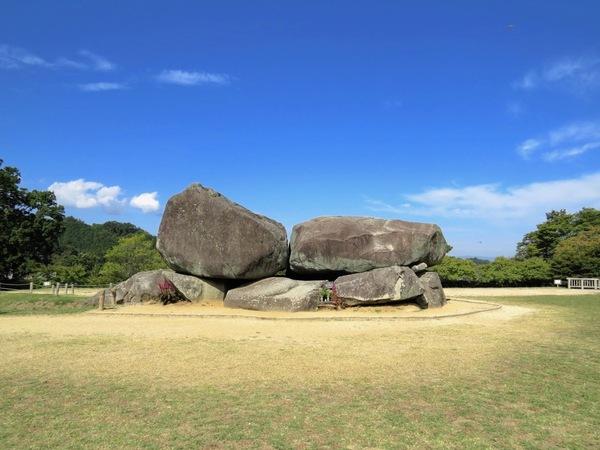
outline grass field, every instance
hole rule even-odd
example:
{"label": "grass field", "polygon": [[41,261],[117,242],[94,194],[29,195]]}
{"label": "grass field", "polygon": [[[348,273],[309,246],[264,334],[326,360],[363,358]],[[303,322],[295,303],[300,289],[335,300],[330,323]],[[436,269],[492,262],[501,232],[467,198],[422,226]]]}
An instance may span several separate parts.
{"label": "grass field", "polygon": [[[0,368],[0,448],[461,448],[595,448],[600,441],[600,295],[569,296],[494,297],[485,299],[528,313],[505,317],[490,312],[453,320],[407,321],[300,322],[249,319],[100,316],[86,313],[55,316],[0,314],[0,344],[3,352]],[[14,308],[2,306],[12,302],[0,295],[0,310],[14,313]]]}
{"label": "grass field", "polygon": [[0,316],[5,315],[52,314],[61,314],[82,312],[93,308],[85,303],[86,297],[69,295],[61,295],[41,294],[29,295],[28,293],[14,292],[0,292]]}

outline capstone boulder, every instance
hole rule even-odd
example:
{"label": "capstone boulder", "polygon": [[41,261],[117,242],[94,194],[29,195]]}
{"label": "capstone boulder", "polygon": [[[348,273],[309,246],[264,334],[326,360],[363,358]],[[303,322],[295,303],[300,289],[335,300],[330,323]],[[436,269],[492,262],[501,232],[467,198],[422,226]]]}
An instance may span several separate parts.
{"label": "capstone boulder", "polygon": [[252,212],[240,205],[236,204],[217,192],[198,184],[193,184],[185,190],[169,199],[164,212],[158,233],[157,248],[170,267],[177,272],[210,278],[251,280],[271,276],[287,268],[288,246],[286,231],[282,224],[261,215]]}
{"label": "capstone boulder", "polygon": [[391,266],[410,266],[424,263],[430,266],[438,264],[449,249],[441,230],[437,225],[432,224],[408,222],[399,220],[388,220],[364,217],[349,217],[341,216],[316,218],[294,226],[291,238],[290,269],[296,273],[306,275],[327,275],[333,273],[358,273]]}

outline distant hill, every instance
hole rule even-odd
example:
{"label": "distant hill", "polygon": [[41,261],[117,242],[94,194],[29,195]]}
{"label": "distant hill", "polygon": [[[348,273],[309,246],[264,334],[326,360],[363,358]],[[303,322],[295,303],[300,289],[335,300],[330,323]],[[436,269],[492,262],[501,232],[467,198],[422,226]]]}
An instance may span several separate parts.
{"label": "distant hill", "polygon": [[468,258],[463,258],[473,262],[476,264],[480,265],[485,264],[489,264],[491,261],[488,259],[477,257],[466,257]]}
{"label": "distant hill", "polygon": [[69,216],[64,218],[64,231],[59,240],[59,248],[57,253],[64,254],[88,254],[102,259],[107,251],[116,244],[119,238],[141,232],[150,234],[140,228],[130,223],[124,223],[113,221],[106,222],[102,224],[88,224],[78,219]]}

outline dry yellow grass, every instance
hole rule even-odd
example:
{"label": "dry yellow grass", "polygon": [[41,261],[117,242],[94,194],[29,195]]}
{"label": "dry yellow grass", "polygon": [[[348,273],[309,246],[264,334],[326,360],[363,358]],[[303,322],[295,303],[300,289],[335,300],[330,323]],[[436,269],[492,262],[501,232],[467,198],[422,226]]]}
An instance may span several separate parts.
{"label": "dry yellow grass", "polygon": [[481,361],[502,358],[503,353],[513,347],[517,339],[527,339],[529,332],[520,326],[530,310],[516,306],[506,306],[502,309],[470,316],[424,321],[268,321],[245,318],[135,317],[88,314],[72,316],[45,316],[9,317],[0,319],[0,339],[6,340],[3,371],[19,372],[26,371],[49,375],[58,369],[48,361],[60,361],[59,369],[62,375],[74,378],[98,377],[117,380],[134,379],[144,383],[167,382],[182,385],[225,385],[233,383],[286,381],[291,383],[310,384],[329,379],[334,372],[339,379],[351,382],[367,378],[380,383],[393,378],[416,380],[424,376],[436,379],[455,370],[476,367]]}
{"label": "dry yellow grass", "polygon": [[598,314],[586,297],[582,304],[573,296],[559,301],[547,300],[501,300],[503,309],[466,316],[424,320],[407,319],[334,321],[272,320],[242,317],[132,316],[90,313],[58,316],[0,316],[0,345],[3,351],[0,369],[0,445],[9,448],[378,448],[587,447],[597,439],[598,417],[593,386],[599,366],[594,355],[598,345],[587,315]]}
{"label": "dry yellow grass", "polygon": [[512,287],[508,288],[444,288],[446,295],[452,298],[475,298],[484,299],[487,297],[516,297],[539,296],[566,296],[589,295],[597,295],[600,291],[594,290],[569,289],[557,287]]}

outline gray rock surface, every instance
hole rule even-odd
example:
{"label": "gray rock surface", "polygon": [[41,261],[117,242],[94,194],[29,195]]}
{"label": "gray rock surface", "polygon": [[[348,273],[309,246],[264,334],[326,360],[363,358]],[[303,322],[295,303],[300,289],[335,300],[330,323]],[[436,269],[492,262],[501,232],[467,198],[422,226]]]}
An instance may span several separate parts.
{"label": "gray rock surface", "polygon": [[366,272],[347,275],[339,277],[335,280],[335,290],[338,297],[342,298],[345,304],[349,306],[381,304],[411,299],[419,297],[424,291],[422,284],[414,272],[408,267],[393,266],[384,268],[374,269]]}
{"label": "gray rock surface", "polygon": [[[154,270],[152,271],[139,272],[128,279],[114,286],[113,289],[116,293],[116,302],[120,304],[153,303],[160,301],[160,293],[159,284],[166,279],[171,281],[178,291],[188,300],[192,302],[197,302],[205,300],[222,300],[225,295],[225,287],[223,282],[201,279],[193,276],[178,274],[171,270]],[[105,291],[105,304],[109,305],[111,301],[111,294],[107,288]],[[91,304],[98,304],[99,292],[91,298]]]}
{"label": "gray rock surface", "polygon": [[411,270],[412,270],[416,273],[420,273],[425,271],[427,268],[428,267],[426,263],[419,263],[419,264],[411,266]]}
{"label": "gray rock surface", "polygon": [[256,279],[271,276],[287,268],[288,246],[286,230],[281,224],[264,216],[258,215],[235,203],[213,190],[194,183],[185,190],[169,199],[164,212],[158,233],[157,248],[172,269],[178,272],[191,274],[202,277],[228,279]]}
{"label": "gray rock surface", "polygon": [[377,268],[393,266],[408,266],[425,263],[429,266],[439,263],[449,248],[441,230],[437,225],[402,221],[360,217],[339,217],[316,218],[297,225],[293,228],[291,240],[290,269],[299,274],[325,274],[338,272],[357,273]]}
{"label": "gray rock surface", "polygon": [[443,290],[442,284],[438,274],[434,272],[427,272],[419,277],[424,289],[423,294],[415,301],[423,308],[432,308],[444,306],[447,302],[445,294]]}
{"label": "gray rock surface", "polygon": [[317,310],[321,297],[321,288],[326,281],[309,281],[295,280],[283,277],[270,277],[228,291],[224,301],[225,307],[264,311],[304,311]]}

